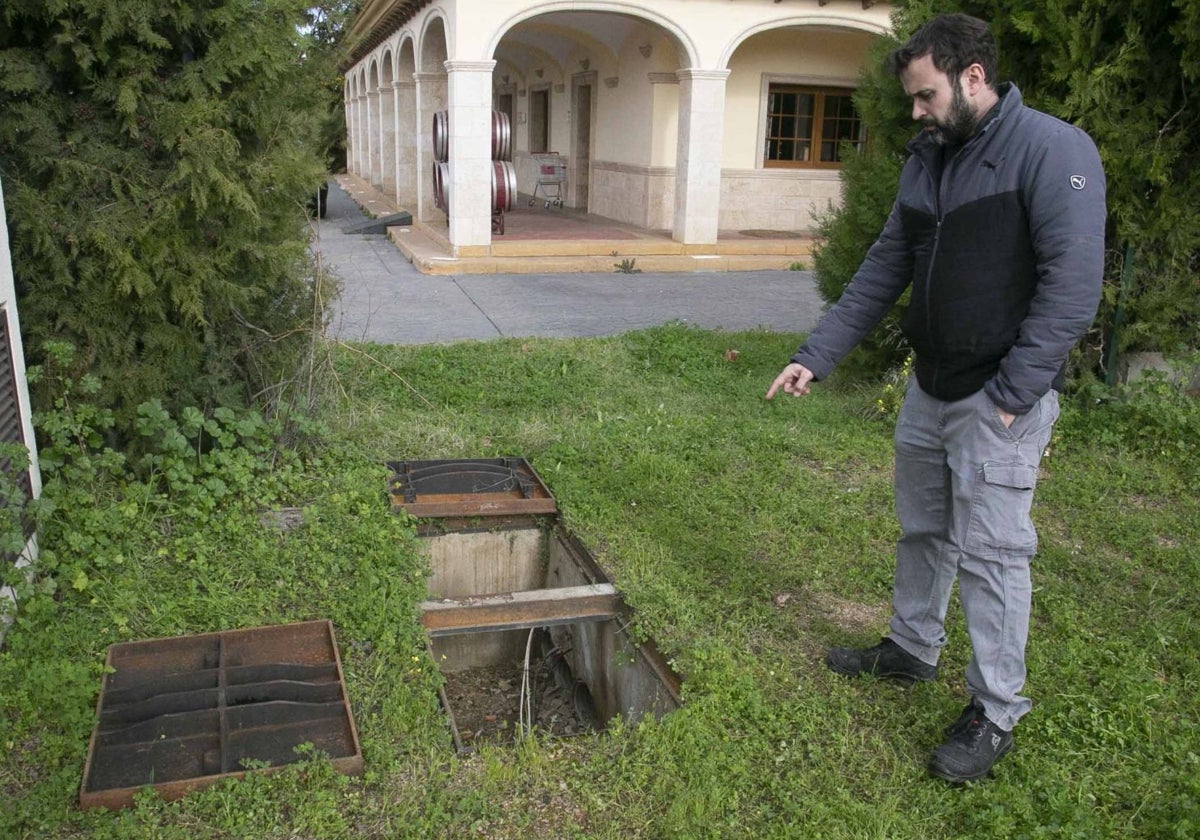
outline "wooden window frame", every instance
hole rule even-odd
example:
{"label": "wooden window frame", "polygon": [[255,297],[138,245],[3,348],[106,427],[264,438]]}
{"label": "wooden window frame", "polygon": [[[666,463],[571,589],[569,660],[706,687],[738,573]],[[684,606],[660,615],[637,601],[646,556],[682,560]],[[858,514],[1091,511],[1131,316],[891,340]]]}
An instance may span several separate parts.
{"label": "wooden window frame", "polygon": [[[855,88],[843,85],[814,84],[774,78],[764,78],[763,86],[760,147],[761,153],[761,167],[773,169],[839,170],[844,166],[841,161],[819,161],[821,144],[825,142],[822,136],[824,123],[825,100],[827,96],[852,96]],[[814,160],[772,160],[767,157],[768,145],[771,138],[769,132],[771,113],[769,109],[771,93],[801,93],[814,95],[813,124],[809,140]],[[865,125],[862,129],[862,138],[858,143],[866,144]],[[860,114],[859,119],[860,127],[862,123]]]}

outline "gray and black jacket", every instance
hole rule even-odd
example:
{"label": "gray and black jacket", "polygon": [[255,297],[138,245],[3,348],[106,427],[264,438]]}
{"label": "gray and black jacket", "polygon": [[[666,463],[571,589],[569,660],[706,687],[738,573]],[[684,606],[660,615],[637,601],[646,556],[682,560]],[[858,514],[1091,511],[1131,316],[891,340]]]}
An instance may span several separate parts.
{"label": "gray and black jacket", "polygon": [[821,380],[883,317],[910,284],[913,291],[901,327],[915,353],[914,371],[921,388],[933,397],[952,402],[984,388],[997,407],[1021,415],[1052,387],[1061,389],[1066,361],[1072,347],[1092,322],[1098,306],[1104,262],[1105,179],[1096,147],[1085,132],[1067,123],[1025,106],[1015,84],[998,88],[1001,98],[974,135],[943,164],[943,150],[924,132],[911,141],[896,200],[884,228],[837,304],[826,314],[793,358]]}

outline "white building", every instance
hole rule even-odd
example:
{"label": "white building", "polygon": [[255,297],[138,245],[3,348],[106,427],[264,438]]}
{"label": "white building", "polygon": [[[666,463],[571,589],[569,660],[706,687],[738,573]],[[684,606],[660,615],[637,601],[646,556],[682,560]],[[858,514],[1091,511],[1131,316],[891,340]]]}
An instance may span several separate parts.
{"label": "white building", "polygon": [[[862,141],[862,127],[849,100],[871,40],[889,31],[890,4],[864,0],[579,0],[367,0],[349,33],[355,46],[345,85],[349,169],[409,210],[419,223],[442,225],[457,257],[485,254],[492,237],[493,111],[507,112],[511,120],[512,160],[523,199],[534,192],[539,170],[532,155],[557,151],[566,162],[564,205],[650,230],[667,230],[676,241],[698,247],[715,244],[719,231],[751,229],[810,231],[814,215],[840,196],[838,141]],[[448,111],[448,161],[444,190],[448,211],[435,206],[433,127],[436,112]]]}

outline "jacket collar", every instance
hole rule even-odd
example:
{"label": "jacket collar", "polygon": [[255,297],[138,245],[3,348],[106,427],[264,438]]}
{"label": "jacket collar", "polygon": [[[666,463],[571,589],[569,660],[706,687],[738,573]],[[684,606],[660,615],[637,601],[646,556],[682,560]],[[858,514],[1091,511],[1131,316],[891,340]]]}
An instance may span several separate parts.
{"label": "jacket collar", "polygon": [[[983,118],[980,125],[962,148],[966,149],[975,144],[979,138],[990,131],[1003,119],[1023,106],[1023,99],[1017,85],[1012,82],[1005,82],[998,86],[999,101]],[[940,155],[940,149],[926,131],[921,131],[906,144],[909,152],[927,160],[935,152]]]}

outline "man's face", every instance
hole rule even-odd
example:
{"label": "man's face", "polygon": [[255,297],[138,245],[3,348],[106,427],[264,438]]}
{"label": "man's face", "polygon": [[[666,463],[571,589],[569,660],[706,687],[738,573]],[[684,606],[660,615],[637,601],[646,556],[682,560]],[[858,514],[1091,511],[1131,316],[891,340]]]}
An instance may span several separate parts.
{"label": "man's face", "polygon": [[963,143],[973,134],[977,124],[978,116],[968,100],[964,90],[964,81],[960,78],[952,79],[934,66],[931,56],[926,55],[912,61],[900,74],[901,83],[913,102],[912,116],[931,136],[938,145]]}

